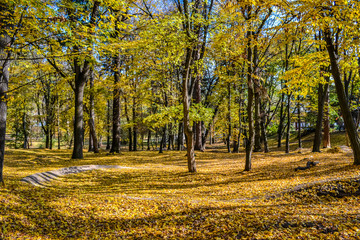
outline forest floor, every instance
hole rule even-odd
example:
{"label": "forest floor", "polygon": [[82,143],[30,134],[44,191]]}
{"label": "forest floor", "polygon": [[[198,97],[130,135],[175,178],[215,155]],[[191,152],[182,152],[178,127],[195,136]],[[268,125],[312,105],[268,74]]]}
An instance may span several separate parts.
{"label": "forest floor", "polygon": [[[98,154],[86,153],[83,160],[70,160],[71,150],[47,150],[41,149],[19,150],[7,149],[4,172],[6,187],[0,189],[0,239],[312,239],[360,239],[360,167],[352,165],[352,155],[338,147],[318,153],[311,153],[309,137],[304,142],[305,147],[300,153],[293,144],[291,154],[285,154],[283,149],[272,148],[270,153],[253,153],[252,171],[244,172],[245,153],[227,153],[223,145],[208,146],[206,152],[196,152],[197,174],[188,173],[184,151],[166,151],[162,154],[153,151],[124,152],[119,155],[109,155],[104,151]],[[59,176],[39,187],[19,180],[29,175],[68,167],[85,165],[116,165],[122,168],[105,168]],[[297,166],[305,166],[308,160],[319,161],[319,165],[303,171],[293,171]],[[342,134],[334,134],[332,146],[345,145]]]}

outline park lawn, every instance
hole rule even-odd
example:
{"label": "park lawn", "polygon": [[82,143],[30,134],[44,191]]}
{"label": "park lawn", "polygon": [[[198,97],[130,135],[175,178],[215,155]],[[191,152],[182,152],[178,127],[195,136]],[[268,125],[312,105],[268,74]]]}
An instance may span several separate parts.
{"label": "park lawn", "polygon": [[[360,168],[352,165],[352,158],[348,153],[333,151],[318,153],[311,153],[309,148],[303,149],[302,154],[295,150],[288,154],[272,149],[272,153],[254,153],[252,171],[244,172],[244,153],[227,153],[223,148],[215,147],[196,154],[198,172],[194,174],[188,173],[184,152],[174,151],[167,151],[162,154],[153,151],[125,152],[120,155],[108,155],[104,152],[98,154],[86,153],[83,160],[70,160],[71,150],[45,150],[41,149],[19,150],[7,150],[6,160],[4,169],[6,186],[0,190],[0,238],[7,239],[217,239],[322,239],[353,239],[360,238],[360,209],[358,192],[359,182],[353,179],[360,175]],[[71,166],[90,165],[88,164],[131,166],[127,169],[103,169],[67,175],[47,183],[45,187],[33,186],[19,180],[31,174]],[[305,166],[308,159],[321,162],[319,165],[304,171],[293,171],[298,166]],[[299,185],[320,182],[297,192],[287,191]],[[329,192],[323,196],[318,196],[319,187]],[[339,197],[338,193],[339,187],[343,189],[347,196]],[[344,178],[343,182],[329,181]]]}

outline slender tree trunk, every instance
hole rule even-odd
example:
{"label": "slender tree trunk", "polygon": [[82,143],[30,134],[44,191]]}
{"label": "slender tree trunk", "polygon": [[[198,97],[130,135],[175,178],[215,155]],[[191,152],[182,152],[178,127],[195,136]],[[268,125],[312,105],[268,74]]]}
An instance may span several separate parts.
{"label": "slender tree trunk", "polygon": [[58,130],[57,128],[58,145],[58,149],[61,149],[61,135],[60,120],[60,110],[59,99],[58,102],[58,107],[57,122],[57,126]]}
{"label": "slender tree trunk", "polygon": [[354,155],[354,165],[360,165],[360,139],[358,134],[357,129],[353,120],[351,113],[346,96],[343,84],[341,80],[341,76],[336,54],[335,48],[332,41],[331,32],[328,28],[324,30],[324,38],[326,42],[326,47],[329,55],[331,67],[331,72],[334,79],[335,85],[336,90],[340,106],[341,111],[344,121],[346,130],[348,134],[350,139],[351,145]]}
{"label": "slender tree trunk", "polygon": [[324,128],[323,141],[323,148],[331,148],[330,135],[330,117],[329,110],[330,106],[329,97],[329,86],[326,90],[325,95],[325,100],[324,113],[323,130]]}
{"label": "slender tree trunk", "polygon": [[231,117],[231,85],[229,82],[228,87],[228,117],[227,115],[228,121],[228,132],[226,142],[227,140],[227,149],[228,153],[231,153],[231,133],[232,131],[231,120],[232,122]]}
{"label": "slender tree trunk", "polygon": [[281,95],[280,111],[279,124],[277,132],[278,142],[278,143],[277,147],[280,148],[282,144],[281,141],[282,141],[282,137],[284,124],[285,117],[284,116],[284,98],[285,96],[283,92]]}
{"label": "slender tree trunk", "polygon": [[161,139],[159,153],[163,153],[163,150],[166,146],[166,128],[167,130],[166,124],[163,128],[162,138]]}
{"label": "slender tree trunk", "polygon": [[190,78],[191,65],[192,53],[192,49],[188,48],[187,48],[186,52],[185,67],[183,71],[182,93],[183,115],[183,122],[184,132],[186,136],[187,151],[187,155],[188,171],[191,172],[196,172],[196,166],[194,150],[194,144],[193,133],[192,129],[190,125],[190,108],[189,89],[188,89]]}
{"label": "slender tree trunk", "polygon": [[328,84],[324,85],[323,84],[319,84],[318,93],[318,109],[316,125],[314,141],[313,146],[313,152],[320,152],[320,148],[322,137],[322,131],[324,107],[326,97],[326,93],[328,88]]}
{"label": "slender tree trunk", "polygon": [[[94,150],[93,146],[92,137],[91,131],[90,129],[89,133],[88,146],[89,144],[88,152],[90,152]],[[90,126],[90,119],[88,123]]]}
{"label": "slender tree trunk", "polygon": [[241,136],[243,130],[242,128],[242,124],[241,117],[242,119],[242,114],[241,114],[243,106],[242,95],[242,89],[240,90],[239,105],[239,109],[238,114],[239,120],[238,125],[239,123],[238,132],[236,143],[234,143],[233,152],[235,153],[239,153],[240,144]]}
{"label": "slender tree trunk", "polygon": [[107,139],[106,150],[110,150],[110,133],[111,129],[110,122],[110,100],[108,100],[107,103],[107,117],[106,121],[107,125],[106,123],[107,129]]}
{"label": "slender tree trunk", "polygon": [[255,86],[254,85],[255,93],[255,133],[255,137],[254,152],[260,152],[262,151],[261,144],[261,120],[260,99],[260,95],[258,87],[259,82],[257,79]]}
{"label": "slender tree trunk", "polygon": [[133,114],[132,117],[134,125],[133,128],[133,146],[132,150],[135,151],[137,151],[137,131],[136,114],[136,106],[135,97],[133,97],[133,99],[132,114]]}
{"label": "slender tree trunk", "polygon": [[148,132],[147,145],[147,151],[148,151],[152,150],[150,149],[151,137],[151,131],[149,128]]}
{"label": "slender tree trunk", "polygon": [[251,169],[251,158],[253,150],[254,144],[255,133],[254,130],[254,115],[253,110],[254,106],[254,83],[252,77],[252,59],[251,38],[251,33],[249,32],[247,33],[248,41],[247,45],[248,67],[247,74],[248,96],[248,103],[247,107],[248,121],[248,128],[249,134],[248,138],[246,142],[246,152],[245,171],[250,171]]}
{"label": "slender tree trunk", "polygon": [[261,134],[264,146],[264,152],[267,153],[269,152],[269,150],[267,136],[265,123],[266,121],[266,115],[264,111],[262,114],[261,112]]}
{"label": "slender tree trunk", "polygon": [[45,148],[48,149],[50,148],[50,132],[48,128],[48,125],[46,126],[47,130],[45,133]]}
{"label": "slender tree trunk", "polygon": [[112,129],[112,142],[111,146],[110,153],[119,153],[121,152],[120,145],[120,111],[121,110],[120,99],[121,90],[119,86],[120,82],[121,75],[120,70],[121,61],[119,52],[118,52],[114,58],[114,79],[113,100],[113,108]]}
{"label": "slender tree trunk", "polygon": [[28,135],[26,127],[27,123],[26,122],[26,110],[24,106],[24,111],[22,120],[23,126],[23,137],[24,135],[23,149],[27,149],[28,143]]}
{"label": "slender tree trunk", "polygon": [[92,141],[93,149],[94,153],[99,153],[99,145],[95,131],[96,128],[95,127],[94,119],[92,118],[89,119],[90,132]]}
{"label": "slender tree trunk", "polygon": [[291,119],[291,93],[287,95],[287,123],[286,140],[285,153],[289,153],[290,151],[290,135]]}
{"label": "slender tree trunk", "polygon": [[181,151],[183,147],[183,134],[184,136],[183,127],[183,122],[180,122],[178,128],[178,142],[177,146],[178,144],[177,149],[179,151]]}
{"label": "slender tree trunk", "polygon": [[[129,142],[128,143],[129,151],[132,151],[132,146],[133,146],[132,142],[133,138],[132,133],[132,127],[129,127],[128,130],[128,138]],[[128,124],[130,124],[130,119],[128,111],[128,106],[127,99],[125,96],[124,101],[125,99],[125,113]]]}
{"label": "slender tree trunk", "polygon": [[301,111],[300,96],[298,96],[298,147],[301,152],[302,147],[302,143],[301,130]]}
{"label": "slender tree trunk", "polygon": [[[194,149],[197,150],[202,150],[202,139],[201,134],[202,136],[202,130],[201,121],[199,121],[194,123],[195,127],[195,142]],[[196,104],[200,104],[201,102],[201,90],[200,77],[196,77],[194,89],[194,101]]]}
{"label": "slender tree trunk", "polygon": [[50,148],[48,149],[52,150],[53,148],[53,142],[54,132],[53,128],[51,128],[50,135]]}

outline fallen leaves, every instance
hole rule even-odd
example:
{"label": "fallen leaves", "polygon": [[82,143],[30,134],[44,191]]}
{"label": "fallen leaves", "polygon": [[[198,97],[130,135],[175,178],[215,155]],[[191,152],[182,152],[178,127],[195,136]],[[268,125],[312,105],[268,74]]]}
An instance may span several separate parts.
{"label": "fallen leaves", "polygon": [[[51,152],[44,150],[33,151],[11,150],[8,154],[5,170],[8,188],[0,189],[0,237],[6,239],[145,239],[307,239],[311,238],[350,239],[359,237],[360,212],[358,191],[359,183],[355,178],[360,172],[343,153],[325,153],[313,154],[309,152],[297,153],[288,156],[276,151],[268,154],[254,154],[254,170],[250,172],[242,172],[244,158],[243,154],[232,154],[210,151],[197,154],[198,174],[186,173],[184,156],[183,152],[166,152],[160,156],[153,152],[126,152],[122,155],[86,154],[83,160],[68,160],[69,151],[65,150]],[[105,169],[67,175],[47,184],[47,188],[38,188],[18,181],[23,177],[38,172],[42,172],[70,166],[89,165],[89,164],[129,166],[138,168],[130,169]],[[308,170],[297,172],[293,171],[294,167],[304,162],[306,157],[311,156],[322,164]],[[297,191],[285,192],[299,184],[317,183]],[[26,163],[32,159],[45,163],[30,166]],[[349,180],[325,181],[347,176]]]}

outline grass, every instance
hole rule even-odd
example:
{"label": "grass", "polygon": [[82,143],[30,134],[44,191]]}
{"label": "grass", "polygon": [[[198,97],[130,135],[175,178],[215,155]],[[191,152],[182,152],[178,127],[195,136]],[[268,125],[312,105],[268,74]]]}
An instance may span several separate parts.
{"label": "grass", "polygon": [[[356,239],[360,237],[360,215],[359,196],[351,193],[344,197],[328,194],[321,196],[317,193],[319,186],[309,187],[301,191],[284,193],[288,189],[303,184],[340,178],[354,178],[360,175],[359,167],[352,165],[352,157],[345,153],[335,152],[311,153],[307,141],[301,154],[294,143],[290,155],[273,148],[269,154],[253,153],[253,171],[244,172],[244,153],[227,153],[222,146],[211,146],[207,151],[196,153],[198,173],[192,174],[186,172],[185,152],[167,151],[163,154],[145,151],[133,152],[125,152],[120,155],[114,155],[86,153],[83,160],[70,160],[71,151],[35,149],[25,150],[7,150],[4,170],[7,187],[0,189],[0,238],[7,239],[217,239]],[[24,177],[34,173],[47,171],[64,167],[89,164],[114,165],[133,167],[133,169],[106,169],[67,175],[48,183],[46,188],[35,187],[19,181]],[[298,166],[304,166],[309,159],[319,161],[320,165],[305,171],[293,171]],[[341,135],[333,135],[334,145],[344,145]],[[350,187],[357,188],[359,183],[354,182]],[[273,198],[268,197],[279,193],[283,193]],[[338,191],[335,187],[329,191]],[[323,188],[325,183],[318,184]]]}

